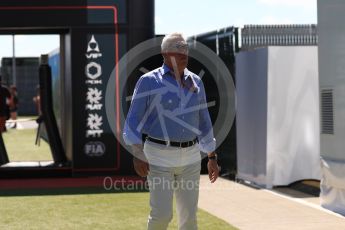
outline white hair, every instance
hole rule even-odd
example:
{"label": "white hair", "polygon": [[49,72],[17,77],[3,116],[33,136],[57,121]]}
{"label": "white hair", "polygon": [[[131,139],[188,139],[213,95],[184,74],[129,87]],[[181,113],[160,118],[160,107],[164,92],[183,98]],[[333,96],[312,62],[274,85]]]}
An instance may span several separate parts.
{"label": "white hair", "polygon": [[161,44],[161,51],[164,52],[168,51],[172,49],[174,49],[174,47],[173,47],[176,43],[176,41],[181,41],[181,39],[183,43],[187,44],[182,34],[180,33],[174,32],[176,33],[169,34],[164,37]]}

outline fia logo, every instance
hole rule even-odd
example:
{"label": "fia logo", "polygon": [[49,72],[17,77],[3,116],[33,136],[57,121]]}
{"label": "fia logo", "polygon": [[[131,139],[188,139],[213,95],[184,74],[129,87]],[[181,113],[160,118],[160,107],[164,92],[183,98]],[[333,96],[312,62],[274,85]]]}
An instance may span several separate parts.
{"label": "fia logo", "polygon": [[104,143],[97,141],[95,142],[89,142],[84,145],[84,152],[87,156],[94,157],[100,157],[104,155],[106,150]]}

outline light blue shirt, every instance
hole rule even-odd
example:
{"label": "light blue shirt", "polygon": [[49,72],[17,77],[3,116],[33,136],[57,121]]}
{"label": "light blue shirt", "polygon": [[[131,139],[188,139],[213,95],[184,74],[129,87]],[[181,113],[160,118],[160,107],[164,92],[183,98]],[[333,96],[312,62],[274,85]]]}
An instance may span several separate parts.
{"label": "light blue shirt", "polygon": [[181,142],[191,141],[198,137],[200,151],[208,153],[214,151],[216,147],[216,141],[213,134],[213,130],[211,120],[209,115],[204,86],[200,77],[185,68],[182,83],[185,87],[181,87],[175,79],[173,73],[167,65],[163,64],[163,66],[141,76],[135,87],[130,108],[126,120],[123,133],[123,138],[127,145],[142,144],[142,134],[144,133],[151,137],[162,140]]}

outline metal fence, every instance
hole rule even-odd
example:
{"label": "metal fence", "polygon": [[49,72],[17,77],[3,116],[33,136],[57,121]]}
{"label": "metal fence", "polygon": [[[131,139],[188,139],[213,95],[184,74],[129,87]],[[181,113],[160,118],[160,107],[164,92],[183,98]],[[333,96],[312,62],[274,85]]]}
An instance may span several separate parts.
{"label": "metal fence", "polygon": [[[32,115],[37,115],[37,110],[35,105],[33,101],[33,97],[37,95],[37,87],[39,83],[38,71],[39,63],[39,57],[16,57],[16,72],[17,78],[16,85],[18,93],[19,103],[18,110],[18,114],[23,116]],[[13,57],[4,57],[1,61],[1,72],[3,79],[3,85],[9,86],[13,84],[12,74],[13,70],[12,65]]]}
{"label": "metal fence", "polygon": [[[234,27],[227,27],[222,29],[216,30],[209,32],[192,36],[188,38],[188,43],[192,44],[196,42],[200,42],[212,50],[225,62],[227,66],[233,65],[234,61],[234,54],[239,50],[238,41],[238,28]],[[234,76],[234,73],[231,68],[231,72]]]}
{"label": "metal fence", "polygon": [[261,47],[270,46],[313,46],[318,44],[317,25],[313,24],[302,24],[300,25],[245,25],[241,32],[241,50],[248,50]]}

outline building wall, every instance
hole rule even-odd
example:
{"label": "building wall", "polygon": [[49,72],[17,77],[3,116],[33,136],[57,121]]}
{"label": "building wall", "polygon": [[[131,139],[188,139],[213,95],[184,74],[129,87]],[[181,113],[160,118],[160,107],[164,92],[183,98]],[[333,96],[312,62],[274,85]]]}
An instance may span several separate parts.
{"label": "building wall", "polygon": [[330,1],[318,1],[318,7],[319,35],[319,59],[320,89],[323,90],[333,90],[333,126],[334,130],[333,134],[321,133],[321,156],[333,160],[345,160],[345,95],[345,22],[345,2],[332,0]]}
{"label": "building wall", "polygon": [[321,136],[320,140],[321,148],[320,148],[322,163],[322,169],[321,192],[320,196],[321,200],[321,205],[326,208],[339,213],[345,216],[345,181],[344,177],[345,171],[345,85],[345,26],[344,22],[345,18],[345,2],[341,0],[318,0],[319,51],[319,66],[321,105],[320,116],[321,114]]}

